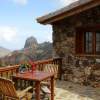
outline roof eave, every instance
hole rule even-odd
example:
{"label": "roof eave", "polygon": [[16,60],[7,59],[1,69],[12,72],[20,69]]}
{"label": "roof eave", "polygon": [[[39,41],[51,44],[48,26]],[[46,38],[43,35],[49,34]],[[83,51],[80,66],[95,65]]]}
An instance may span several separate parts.
{"label": "roof eave", "polygon": [[97,6],[100,5],[100,0],[94,0],[90,2],[83,5],[78,6],[69,10],[70,11],[66,11],[57,15],[51,17],[46,19],[46,16],[49,16],[47,15],[42,17],[37,18],[37,21],[38,23],[46,25],[47,24],[51,24],[62,19],[67,18],[65,17],[70,17],[71,16],[82,12],[89,9]]}

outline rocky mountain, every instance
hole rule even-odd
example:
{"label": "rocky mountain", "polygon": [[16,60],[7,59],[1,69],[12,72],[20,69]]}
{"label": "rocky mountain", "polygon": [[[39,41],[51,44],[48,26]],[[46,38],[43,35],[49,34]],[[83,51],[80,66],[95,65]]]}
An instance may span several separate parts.
{"label": "rocky mountain", "polygon": [[4,57],[0,59],[0,63],[3,63],[3,67],[5,65],[14,64],[18,64],[24,62],[31,61],[29,60],[36,61],[37,60],[48,59],[52,57],[52,43],[48,42],[46,42],[39,44],[36,39],[37,38],[32,37],[28,37],[26,41],[23,49],[14,51],[9,55]]}
{"label": "rocky mountain", "polygon": [[38,47],[38,43],[36,39],[37,38],[31,37],[27,38],[27,39],[25,43],[24,49],[29,48],[27,49],[32,48],[34,49]]}
{"label": "rocky mountain", "polygon": [[9,54],[11,51],[5,48],[1,47],[0,48],[0,58],[5,56]]}

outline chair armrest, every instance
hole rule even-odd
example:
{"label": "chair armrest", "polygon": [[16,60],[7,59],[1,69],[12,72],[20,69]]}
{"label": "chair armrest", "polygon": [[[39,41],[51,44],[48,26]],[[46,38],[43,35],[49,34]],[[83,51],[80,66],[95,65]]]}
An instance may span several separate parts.
{"label": "chair armrest", "polygon": [[31,89],[33,88],[30,86],[25,89],[21,91],[26,92],[27,92]]}
{"label": "chair armrest", "polygon": [[25,89],[21,91],[17,91],[17,96],[21,98],[23,98],[30,89],[32,89],[32,87],[30,86]]}
{"label": "chair armrest", "polygon": [[50,86],[50,83],[45,81],[43,81],[42,80],[41,85]]}

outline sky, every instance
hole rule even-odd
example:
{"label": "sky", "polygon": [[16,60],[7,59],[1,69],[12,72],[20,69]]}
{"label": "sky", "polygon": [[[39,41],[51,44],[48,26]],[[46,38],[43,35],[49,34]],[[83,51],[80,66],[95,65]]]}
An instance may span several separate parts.
{"label": "sky", "polygon": [[24,47],[25,41],[28,37],[33,36],[36,38],[39,43],[41,43],[45,41],[49,41],[52,42],[52,27],[49,25],[42,25],[38,23],[37,24],[36,18],[37,18],[44,15],[61,8],[77,0],[0,0],[0,46],[3,47],[7,48],[11,50],[16,50],[20,49]]}

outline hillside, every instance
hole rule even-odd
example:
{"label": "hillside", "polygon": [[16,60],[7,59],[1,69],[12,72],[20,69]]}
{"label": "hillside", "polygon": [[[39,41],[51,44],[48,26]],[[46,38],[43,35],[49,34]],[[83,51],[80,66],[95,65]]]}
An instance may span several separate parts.
{"label": "hillside", "polygon": [[48,59],[52,57],[52,43],[48,42],[46,42],[39,44],[36,39],[37,38],[31,37],[29,37],[25,42],[24,48],[20,50],[13,51],[11,54],[4,57],[0,59],[1,64],[3,62],[4,65],[14,64],[18,64],[24,62],[31,61],[29,60],[33,61],[45,59]]}
{"label": "hillside", "polygon": [[53,51],[52,45],[53,44],[49,42],[46,42],[39,44],[36,52],[37,60],[46,59],[53,57],[52,56],[52,51],[53,53],[52,49]]}
{"label": "hillside", "polygon": [[0,48],[0,57],[3,57],[9,54],[11,51],[5,48],[1,47]]}

